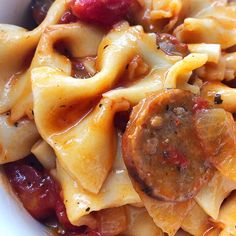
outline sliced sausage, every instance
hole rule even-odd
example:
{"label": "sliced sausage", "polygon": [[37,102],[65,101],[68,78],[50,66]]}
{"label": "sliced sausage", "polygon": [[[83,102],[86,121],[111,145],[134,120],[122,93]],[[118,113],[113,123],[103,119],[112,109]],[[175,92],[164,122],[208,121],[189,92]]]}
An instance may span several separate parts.
{"label": "sliced sausage", "polygon": [[195,113],[200,109],[204,109],[208,106],[205,101],[189,92],[176,89],[170,89],[158,95],[153,95],[142,101],[133,109],[128,126],[123,136],[122,145],[123,157],[132,181],[135,181],[135,186],[139,186],[141,190],[151,197],[166,201],[181,202],[189,199],[196,195],[202,185],[208,181],[212,171],[201,143],[198,137],[194,123]]}

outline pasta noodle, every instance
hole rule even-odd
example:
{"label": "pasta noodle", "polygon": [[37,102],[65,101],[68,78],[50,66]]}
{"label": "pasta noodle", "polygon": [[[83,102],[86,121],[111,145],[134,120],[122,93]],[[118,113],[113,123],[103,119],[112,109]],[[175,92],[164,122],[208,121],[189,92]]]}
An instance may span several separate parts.
{"label": "pasta noodle", "polygon": [[0,117],[0,141],[1,139],[0,145],[1,149],[0,158],[0,163],[2,164],[14,161],[21,159],[30,154],[30,151],[32,146],[40,137],[40,136],[33,121],[32,121],[25,119],[21,120],[16,123],[11,122],[9,118],[9,114],[2,114]]}
{"label": "pasta noodle", "polygon": [[209,221],[209,217],[204,211],[198,204],[195,204],[194,206],[186,217],[185,217],[183,222],[182,223],[181,228],[188,232],[192,235],[197,235],[195,236],[203,235],[208,230],[210,222]]}
{"label": "pasta noodle", "polygon": [[[41,25],[32,31],[28,31],[22,28],[14,26],[5,25],[1,24],[0,27],[1,32],[0,37],[1,42],[0,51],[1,62],[0,66],[1,78],[1,89],[0,109],[1,113],[8,111],[17,100],[19,97],[23,87],[21,79],[22,75],[17,72],[24,70],[24,64],[27,59],[37,46],[39,40],[42,33],[47,26],[53,24],[57,23],[66,8],[66,4],[65,0],[59,0],[54,3],[49,12],[47,17]],[[20,84],[15,88],[9,89],[9,87],[14,86],[14,82],[17,80],[21,80]],[[17,53],[17,57],[12,57],[13,53]]]}
{"label": "pasta noodle", "polygon": [[102,188],[98,194],[94,194],[89,192],[85,190],[67,174],[65,170],[58,164],[57,168],[59,180],[61,182],[64,195],[64,201],[67,209],[67,213],[70,220],[73,224],[77,225],[80,219],[80,217],[88,214],[93,211],[98,211],[105,208],[116,207],[128,204],[139,203],[140,199],[138,195],[134,190],[128,177],[127,171],[121,158],[120,152],[118,147],[118,152],[114,164],[110,173]]}
{"label": "pasta noodle", "polygon": [[[235,6],[233,5],[224,7],[215,5],[215,6],[198,14],[196,18],[186,18],[183,24],[176,28],[175,33],[178,39],[185,42],[190,43],[215,43],[220,44],[223,49],[230,47],[235,45],[235,15],[234,17]],[[228,35],[227,40],[223,40],[225,35]]]}
{"label": "pasta noodle", "polygon": [[55,154],[52,148],[43,140],[40,140],[34,144],[31,150],[31,151],[45,168],[51,170],[49,169],[54,169],[56,166],[56,162],[55,164],[56,158]]}
{"label": "pasta noodle", "polygon": [[232,181],[228,179],[223,176],[218,172],[216,172],[211,180],[208,184],[208,185],[203,188],[202,189],[195,198],[196,201],[206,213],[214,219],[217,220],[220,208],[220,207],[225,198],[236,188],[235,182]]}

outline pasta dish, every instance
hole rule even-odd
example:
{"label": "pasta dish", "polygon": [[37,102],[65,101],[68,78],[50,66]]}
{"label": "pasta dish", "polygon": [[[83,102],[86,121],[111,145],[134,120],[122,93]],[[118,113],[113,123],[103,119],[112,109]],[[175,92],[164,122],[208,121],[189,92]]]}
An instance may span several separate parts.
{"label": "pasta dish", "polygon": [[223,0],[40,0],[34,0],[31,5],[35,24],[29,29],[0,23],[0,151],[0,163],[14,191],[27,211],[36,219],[53,229],[58,235],[95,236],[182,236],[232,236],[236,235],[236,126],[235,122],[236,100],[236,1]]}

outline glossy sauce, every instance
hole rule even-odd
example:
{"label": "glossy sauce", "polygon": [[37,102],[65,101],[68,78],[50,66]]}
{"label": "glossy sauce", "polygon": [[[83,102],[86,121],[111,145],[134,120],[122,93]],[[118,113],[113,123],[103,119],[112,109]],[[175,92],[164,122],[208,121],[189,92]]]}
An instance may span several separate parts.
{"label": "glossy sauce", "polygon": [[79,102],[74,101],[70,103],[65,102],[65,104],[63,104],[58,107],[57,107],[51,111],[48,117],[47,124],[51,125],[52,126],[47,128],[49,128],[51,132],[59,132],[64,131],[70,128],[84,119],[95,107],[98,103],[100,99],[100,97],[91,98],[90,100],[86,99],[82,99],[78,101]]}

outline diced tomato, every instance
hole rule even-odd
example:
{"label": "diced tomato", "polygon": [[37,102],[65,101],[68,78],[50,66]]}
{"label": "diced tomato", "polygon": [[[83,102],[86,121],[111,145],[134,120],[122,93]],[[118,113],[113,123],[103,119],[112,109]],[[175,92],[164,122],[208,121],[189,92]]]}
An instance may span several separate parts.
{"label": "diced tomato", "polygon": [[45,173],[40,173],[32,167],[28,165],[22,164],[18,164],[12,163],[14,164],[8,164],[6,168],[5,168],[7,176],[9,177],[10,182],[17,193],[23,204],[25,208],[29,211],[31,215],[37,219],[44,219],[48,217],[53,214],[57,198],[56,194],[58,187],[51,177]]}
{"label": "diced tomato", "polygon": [[78,20],[76,16],[72,14],[74,13],[71,12],[71,10],[69,10],[65,12],[62,16],[59,23],[62,24],[66,24],[70,23],[75,22]]}
{"label": "diced tomato", "polygon": [[56,181],[42,168],[35,158],[30,157],[24,160],[11,163],[5,165],[5,171],[8,178],[12,186],[16,192],[25,207],[33,217],[39,220],[43,220],[54,215],[56,215],[59,222],[63,227],[67,233],[64,235],[73,236],[102,236],[98,231],[91,230],[86,226],[82,226],[78,227],[71,224],[67,216],[65,206],[60,196],[60,187]]}
{"label": "diced tomato", "polygon": [[89,22],[93,23],[97,23],[105,26],[109,26],[125,18],[126,14],[127,14],[132,0],[102,0],[104,1],[98,0],[72,0],[70,5],[73,14],[78,17],[78,19]]}
{"label": "diced tomato", "polygon": [[47,172],[40,168],[37,169],[38,166],[36,161],[34,159],[30,159],[30,161],[21,161],[15,162],[5,165],[5,171],[8,178],[12,186],[16,192],[22,202],[24,206],[28,211],[34,218],[39,220],[43,220],[56,214],[57,218],[60,223],[68,232],[79,233],[83,233],[87,227],[81,227],[73,226],[70,222],[67,216],[65,206],[60,196],[60,188],[58,184]]}
{"label": "diced tomato", "polygon": [[193,113],[196,113],[197,111],[209,108],[209,104],[208,101],[207,101],[204,99],[200,97],[194,97],[193,101],[194,99]]}

